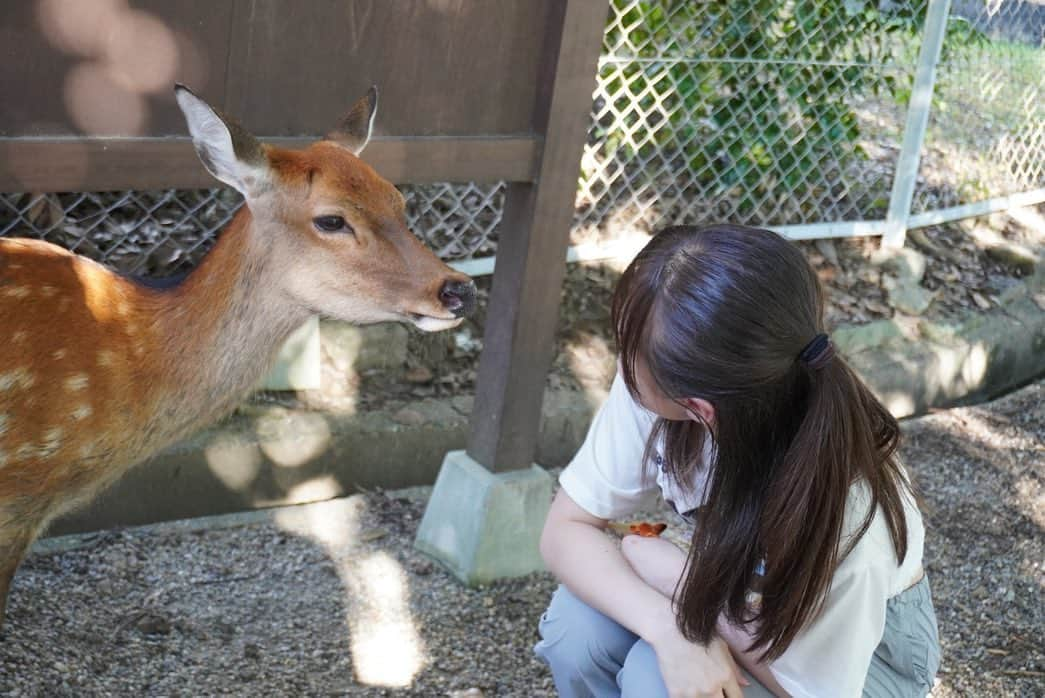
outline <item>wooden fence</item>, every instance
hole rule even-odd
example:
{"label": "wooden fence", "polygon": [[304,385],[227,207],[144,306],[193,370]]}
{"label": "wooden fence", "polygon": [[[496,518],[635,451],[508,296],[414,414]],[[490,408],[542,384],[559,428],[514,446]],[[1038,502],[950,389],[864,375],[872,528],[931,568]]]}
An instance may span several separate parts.
{"label": "wooden fence", "polygon": [[526,467],[533,461],[545,376],[550,363],[580,156],[589,113],[596,65],[608,8],[605,0],[348,0],[322,3],[291,0],[140,0],[0,1],[0,34],[0,191],[50,192],[213,186],[189,142],[170,89],[175,81],[187,83],[212,104],[237,117],[263,140],[284,145],[304,144],[326,132],[347,105],[374,83],[382,90],[377,132],[364,157],[384,176],[398,183],[438,181],[509,182],[467,452],[494,472]]}

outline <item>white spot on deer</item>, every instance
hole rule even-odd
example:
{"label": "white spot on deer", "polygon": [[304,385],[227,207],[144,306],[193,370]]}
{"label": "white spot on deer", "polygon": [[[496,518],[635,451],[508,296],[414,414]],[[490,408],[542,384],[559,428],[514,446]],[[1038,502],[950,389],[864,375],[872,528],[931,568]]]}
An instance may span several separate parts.
{"label": "white spot on deer", "polygon": [[85,373],[78,373],[71,376],[65,380],[65,384],[66,390],[72,392],[84,390],[88,386],[89,378]]}
{"label": "white spot on deer", "polygon": [[43,441],[40,448],[41,455],[45,457],[52,455],[60,449],[64,433],[61,427],[53,427],[47,431],[44,435]]}
{"label": "white spot on deer", "polygon": [[31,293],[29,288],[25,286],[14,286],[3,290],[4,296],[20,299],[28,297]]}
{"label": "white spot on deer", "polygon": [[9,419],[7,414],[0,413],[0,436],[2,436],[7,432]]}
{"label": "white spot on deer", "polygon": [[101,350],[97,356],[97,362],[99,366],[107,367],[112,366],[115,364],[116,355],[112,351],[106,350]]}
{"label": "white spot on deer", "polygon": [[90,444],[81,446],[79,450],[79,454],[81,458],[87,458],[91,456],[93,452]]}
{"label": "white spot on deer", "polygon": [[56,360],[60,360],[64,359],[67,353],[65,349],[60,349],[52,352],[52,357]]}
{"label": "white spot on deer", "polygon": [[78,406],[72,413],[73,418],[78,421],[82,421],[91,415],[93,411],[90,405],[85,403]]}
{"label": "white spot on deer", "polygon": [[15,343],[20,343],[25,342],[28,338],[28,332],[23,330],[19,330],[14,332],[12,336],[12,341]]}
{"label": "white spot on deer", "polygon": [[34,376],[25,368],[21,368],[10,371],[0,373],[0,391],[4,391],[19,388],[24,390],[33,386],[35,382]]}
{"label": "white spot on deer", "polygon": [[43,285],[40,289],[41,294],[45,297],[49,298],[54,296],[58,293],[58,289],[56,287],[49,285]]}

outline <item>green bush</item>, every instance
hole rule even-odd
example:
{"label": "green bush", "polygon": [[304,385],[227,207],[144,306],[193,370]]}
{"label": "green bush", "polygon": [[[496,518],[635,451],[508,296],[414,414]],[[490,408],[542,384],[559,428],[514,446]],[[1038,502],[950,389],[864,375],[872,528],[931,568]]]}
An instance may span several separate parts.
{"label": "green bush", "polygon": [[[666,159],[689,168],[690,175],[703,190],[735,200],[741,212],[752,212],[767,198],[830,188],[854,158],[866,157],[856,142],[861,134],[851,98],[886,91],[895,101],[904,101],[913,77],[917,43],[904,37],[917,37],[925,17],[925,0],[899,4],[881,11],[878,2],[812,0],[719,2],[656,0],[612,0],[613,15],[606,37],[606,51],[628,54],[629,61],[606,66],[613,71],[604,89],[619,116],[597,123],[594,138],[603,140],[606,154],[624,146],[633,162],[647,162],[651,178]],[[882,64],[902,61],[910,70],[882,70]],[[627,106],[638,95],[638,111]]]}

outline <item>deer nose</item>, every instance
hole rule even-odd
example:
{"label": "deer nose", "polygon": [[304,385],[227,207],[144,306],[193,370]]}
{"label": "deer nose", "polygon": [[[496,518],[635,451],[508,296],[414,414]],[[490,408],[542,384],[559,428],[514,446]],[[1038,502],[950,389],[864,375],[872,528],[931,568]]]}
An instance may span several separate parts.
{"label": "deer nose", "polygon": [[471,314],[474,310],[476,305],[476,287],[474,282],[470,279],[466,281],[451,280],[444,283],[439,293],[439,297],[445,308],[451,312],[456,317],[464,317]]}

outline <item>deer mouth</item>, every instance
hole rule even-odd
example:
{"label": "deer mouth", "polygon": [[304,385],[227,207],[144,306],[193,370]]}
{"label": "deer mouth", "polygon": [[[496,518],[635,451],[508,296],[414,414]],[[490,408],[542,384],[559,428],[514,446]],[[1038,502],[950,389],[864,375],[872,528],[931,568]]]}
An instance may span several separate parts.
{"label": "deer mouth", "polygon": [[459,326],[463,321],[464,317],[440,317],[411,313],[406,317],[420,330],[427,332],[435,332],[453,328]]}

